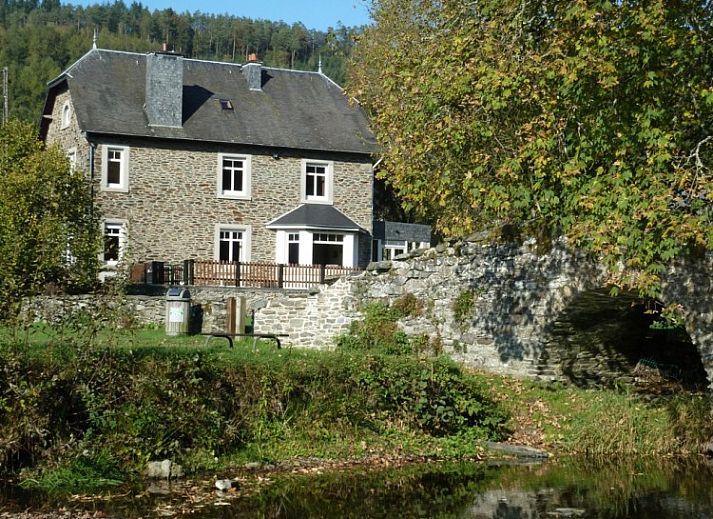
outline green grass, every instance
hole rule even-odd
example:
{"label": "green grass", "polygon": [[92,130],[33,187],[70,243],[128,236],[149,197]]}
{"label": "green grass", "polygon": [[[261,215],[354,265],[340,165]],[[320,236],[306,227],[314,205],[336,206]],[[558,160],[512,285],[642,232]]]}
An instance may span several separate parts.
{"label": "green grass", "polygon": [[594,457],[650,455],[684,456],[697,453],[701,445],[713,436],[713,423],[710,419],[712,404],[709,395],[698,393],[687,393],[655,398],[638,394],[625,388],[615,390],[597,389],[582,389],[572,386],[524,381],[489,375],[482,375],[490,380],[492,394],[512,415],[511,429],[519,431],[522,442],[540,445],[561,454],[583,454]]}

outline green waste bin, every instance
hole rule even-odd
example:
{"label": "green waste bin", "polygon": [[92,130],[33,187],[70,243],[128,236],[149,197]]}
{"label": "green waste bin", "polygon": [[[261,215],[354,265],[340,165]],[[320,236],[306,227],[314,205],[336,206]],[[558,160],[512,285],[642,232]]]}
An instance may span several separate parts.
{"label": "green waste bin", "polygon": [[170,287],[166,294],[166,304],[165,327],[166,335],[171,336],[184,335],[188,334],[190,315],[191,298],[189,290],[182,287]]}

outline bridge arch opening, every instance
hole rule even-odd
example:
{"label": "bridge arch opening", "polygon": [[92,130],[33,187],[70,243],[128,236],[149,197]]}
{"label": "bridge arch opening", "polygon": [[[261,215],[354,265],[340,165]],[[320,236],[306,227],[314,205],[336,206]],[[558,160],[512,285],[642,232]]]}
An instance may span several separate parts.
{"label": "bridge arch opening", "polygon": [[623,293],[613,297],[606,288],[579,293],[551,325],[540,360],[540,372],[572,383],[581,387],[615,387],[619,385],[628,385],[643,393],[664,394],[685,391],[704,391],[709,383],[698,349],[684,329],[670,326],[651,310],[661,306],[659,302],[652,300],[642,300],[636,293]]}

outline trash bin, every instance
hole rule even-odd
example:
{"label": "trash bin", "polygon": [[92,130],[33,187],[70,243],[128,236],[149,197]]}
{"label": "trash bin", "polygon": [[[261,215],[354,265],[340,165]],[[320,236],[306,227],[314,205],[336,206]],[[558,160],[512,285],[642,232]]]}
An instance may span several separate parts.
{"label": "trash bin", "polygon": [[190,314],[190,292],[186,289],[182,287],[170,287],[166,294],[166,306],[165,327],[166,335],[173,336],[188,334]]}

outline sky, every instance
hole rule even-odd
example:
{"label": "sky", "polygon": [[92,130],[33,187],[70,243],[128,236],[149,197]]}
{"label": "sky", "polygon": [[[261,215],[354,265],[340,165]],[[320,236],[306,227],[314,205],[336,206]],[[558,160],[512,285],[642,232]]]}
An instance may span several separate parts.
{"label": "sky", "polygon": [[[240,0],[232,2],[226,2],[219,0],[205,0],[198,2],[194,0],[137,0],[150,10],[171,8],[180,13],[187,11],[192,13],[196,11],[214,14],[227,14],[255,19],[264,19],[274,21],[283,21],[289,24],[301,22],[309,29],[325,30],[329,27],[336,27],[339,21],[343,26],[353,26],[369,24],[368,0]],[[66,3],[85,6],[100,3],[112,3],[105,0],[70,0]],[[124,0],[126,5],[130,5],[133,0]]]}

